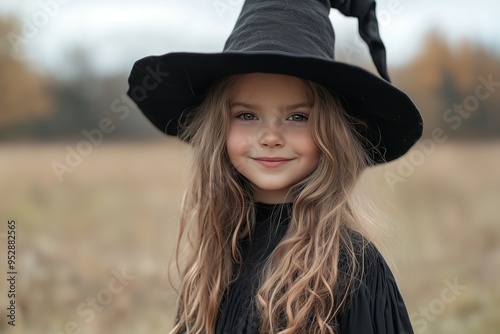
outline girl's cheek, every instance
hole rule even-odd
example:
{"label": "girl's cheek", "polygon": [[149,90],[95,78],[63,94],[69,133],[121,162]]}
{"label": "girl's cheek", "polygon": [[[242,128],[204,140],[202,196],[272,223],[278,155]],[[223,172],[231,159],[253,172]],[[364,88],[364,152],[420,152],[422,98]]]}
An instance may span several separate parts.
{"label": "girl's cheek", "polygon": [[230,129],[227,140],[227,147],[228,151],[232,152],[235,154],[240,154],[251,149],[252,145],[253,136],[252,131],[245,127],[234,126]]}
{"label": "girl's cheek", "polygon": [[233,132],[235,138],[238,138],[239,141],[243,141],[249,143],[256,139],[258,136],[259,131],[260,127],[258,125],[254,124],[235,124],[232,128],[232,134]]}

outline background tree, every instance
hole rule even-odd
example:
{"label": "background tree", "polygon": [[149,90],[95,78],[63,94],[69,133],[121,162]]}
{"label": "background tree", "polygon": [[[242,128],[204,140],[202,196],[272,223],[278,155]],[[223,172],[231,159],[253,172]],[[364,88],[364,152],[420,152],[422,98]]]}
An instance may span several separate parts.
{"label": "background tree", "polygon": [[13,126],[20,124],[28,120],[38,119],[48,116],[53,110],[53,101],[49,95],[43,78],[32,70],[28,64],[14,57],[11,43],[8,37],[9,33],[19,30],[19,26],[16,20],[12,19],[2,19],[0,22],[0,131]]}

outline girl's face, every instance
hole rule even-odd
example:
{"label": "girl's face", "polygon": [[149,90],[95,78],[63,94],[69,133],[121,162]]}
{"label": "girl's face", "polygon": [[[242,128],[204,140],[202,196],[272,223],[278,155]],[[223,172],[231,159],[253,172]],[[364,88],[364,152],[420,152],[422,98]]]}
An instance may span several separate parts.
{"label": "girl's face", "polygon": [[230,108],[231,118],[226,146],[229,157],[234,167],[255,186],[255,201],[269,203],[291,202],[291,198],[287,197],[287,193],[290,187],[307,176],[316,168],[319,157],[319,152],[312,139],[311,128],[308,119],[311,112],[311,105],[307,98],[306,89],[300,78],[279,74],[252,73],[242,75],[237,82],[235,94],[231,101]]}

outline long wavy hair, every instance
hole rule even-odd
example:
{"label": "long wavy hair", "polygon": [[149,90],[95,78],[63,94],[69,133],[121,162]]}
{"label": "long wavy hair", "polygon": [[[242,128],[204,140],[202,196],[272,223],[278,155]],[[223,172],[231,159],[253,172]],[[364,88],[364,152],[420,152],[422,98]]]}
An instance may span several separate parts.
{"label": "long wavy hair", "polygon": [[[321,85],[302,79],[313,106],[309,119],[313,139],[320,153],[317,169],[292,187],[293,211],[287,233],[265,263],[258,284],[258,292],[254,299],[261,321],[260,333],[337,333],[335,317],[348,305],[350,295],[356,288],[362,274],[363,251],[354,235],[365,235],[366,220],[357,214],[353,190],[360,175],[371,162],[361,135],[355,130],[363,126],[362,122],[346,114],[337,95]],[[178,265],[181,240],[187,236],[189,250],[187,259],[178,268],[180,280],[177,320],[170,334],[184,333],[214,334],[219,309],[225,289],[236,278],[234,268],[243,261],[237,242],[250,231],[255,221],[255,210],[252,185],[233,168],[225,148],[230,121],[230,105],[239,76],[235,75],[225,78],[212,85],[202,103],[184,116],[180,137],[190,142],[192,148],[191,177],[182,200],[180,219],[181,226],[176,255]]]}

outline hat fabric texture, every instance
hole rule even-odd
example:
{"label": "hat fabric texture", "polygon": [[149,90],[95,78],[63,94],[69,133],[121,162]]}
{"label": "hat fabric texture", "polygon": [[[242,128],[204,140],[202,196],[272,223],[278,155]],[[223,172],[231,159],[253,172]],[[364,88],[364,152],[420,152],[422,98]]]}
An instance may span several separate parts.
{"label": "hat fabric texture", "polygon": [[[370,142],[364,146],[375,163],[388,162],[405,154],[421,135],[423,129],[422,118],[416,106],[406,94],[391,84],[387,70],[385,48],[379,34],[374,0],[246,0],[234,28],[220,53],[173,52],[163,55],[147,57],[136,61],[130,74],[128,96],[132,98],[144,114],[159,130],[168,135],[177,136],[184,111],[202,103],[211,84],[228,75],[258,72],[290,75],[313,81],[326,87],[341,95],[343,105],[347,113],[368,123],[368,131],[359,128],[359,133]],[[329,16],[330,8],[336,8],[345,15],[358,18],[360,35],[367,44],[380,77],[359,67],[336,61],[334,57],[335,34]]]}

